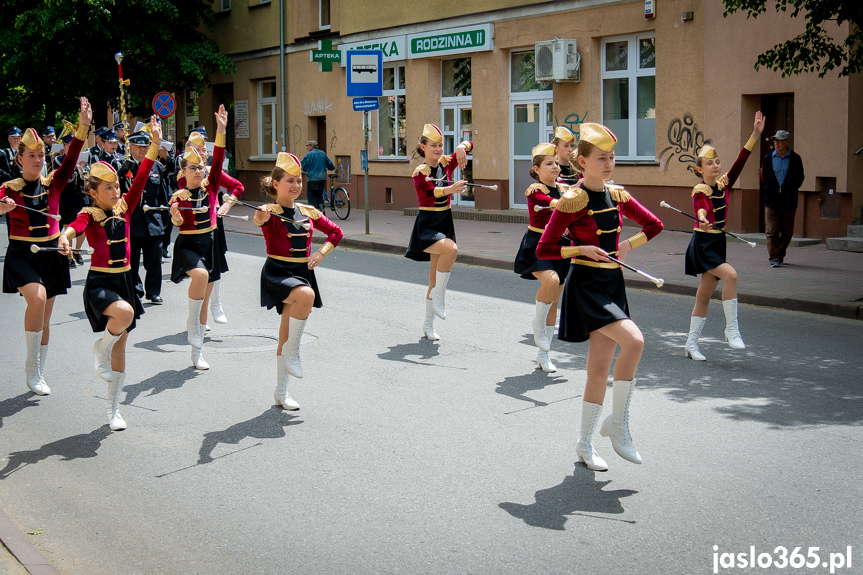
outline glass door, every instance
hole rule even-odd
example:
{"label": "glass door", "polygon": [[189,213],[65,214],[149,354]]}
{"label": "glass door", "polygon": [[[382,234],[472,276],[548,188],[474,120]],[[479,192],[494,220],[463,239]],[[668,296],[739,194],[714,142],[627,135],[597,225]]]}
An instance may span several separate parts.
{"label": "glass door", "polygon": [[[464,141],[473,141],[472,109],[471,103],[469,101],[462,103],[449,103],[441,105],[441,122],[440,126],[444,141],[444,154],[448,155],[453,153],[458,144]],[[472,164],[472,154],[467,154],[467,166],[463,171],[457,167],[453,175],[453,181],[464,179],[473,183]],[[453,205],[474,206],[474,188],[468,187],[468,193],[452,195],[452,201]]]}
{"label": "glass door", "polygon": [[525,191],[534,181],[529,175],[532,159],[531,152],[534,146],[542,142],[550,142],[553,136],[553,106],[551,96],[539,98],[537,94],[529,94],[533,97],[512,99],[510,112],[511,122],[510,140],[511,144],[510,184],[510,204],[513,208],[522,209],[527,209]]}

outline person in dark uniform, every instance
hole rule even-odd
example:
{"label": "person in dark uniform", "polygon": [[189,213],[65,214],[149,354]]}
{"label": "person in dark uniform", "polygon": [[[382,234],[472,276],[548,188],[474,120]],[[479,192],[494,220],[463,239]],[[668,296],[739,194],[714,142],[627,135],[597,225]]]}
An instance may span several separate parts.
{"label": "person in dark uniform", "polygon": [[64,163],[48,177],[40,176],[44,165],[45,147],[35,129],[29,127],[21,142],[15,160],[21,170],[21,177],[0,185],[0,214],[8,214],[9,228],[9,241],[3,267],[3,293],[19,293],[26,301],[24,320],[26,347],[25,367],[27,386],[37,395],[48,395],[51,391],[44,378],[45,366],[50,333],[50,321],[56,295],[66,294],[71,285],[67,256],[55,250],[31,252],[31,244],[49,248],[68,248],[68,238],[61,234],[59,221],[47,214],[58,215],[60,195],[76,167],[75,162],[87,136],[92,118],[92,110],[87,98],[81,98],[79,124]]}
{"label": "person in dark uniform", "polygon": [[426,160],[413,171],[413,180],[418,199],[419,209],[405,257],[417,261],[430,261],[429,285],[426,297],[426,310],[423,331],[428,340],[438,340],[439,336],[433,329],[434,316],[445,319],[445,294],[449,278],[458,252],[451,208],[450,195],[467,192],[467,182],[463,180],[445,186],[442,182],[451,180],[456,167],[463,169],[467,166],[467,155],[473,148],[472,142],[464,141],[457,146],[455,153],[447,156],[443,155],[443,135],[435,124],[426,124],[415,152]]}
{"label": "person in dark uniform", "polygon": [[107,127],[103,126],[95,130],[94,134],[95,140],[95,145],[89,148],[90,156],[91,160],[90,163],[92,163],[99,160],[93,158],[98,158],[102,151],[103,142],[101,136],[110,130]]}
{"label": "person in dark uniform", "polygon": [[[261,182],[266,193],[274,202],[260,207],[254,217],[255,224],[261,227],[265,239],[267,257],[261,273],[261,306],[270,309],[275,308],[281,317],[277,353],[277,385],[274,394],[276,406],[288,410],[297,410],[301,407],[288,393],[287,385],[290,377],[303,378],[303,373],[299,353],[301,338],[312,307],[323,307],[314,271],[328,253],[334,250],[343,237],[342,229],[315,208],[295,202],[303,189],[301,161],[291,153],[279,152],[274,171]],[[327,240],[317,252],[311,252],[313,230],[319,230],[327,235]]]}
{"label": "person in dark uniform", "polygon": [[116,152],[119,141],[117,135],[111,130],[109,130],[102,135],[103,146],[99,155],[94,161],[92,157],[90,162],[101,161],[109,164],[117,170],[119,168],[120,164],[125,158]]}
{"label": "person in dark uniform", "polygon": [[122,122],[118,122],[113,125],[113,130],[116,135],[118,139],[118,145],[116,151],[116,153],[125,159],[126,155],[126,143],[125,124]]}
{"label": "person in dark uniform", "polygon": [[690,329],[684,349],[684,355],[698,361],[705,361],[706,357],[699,351],[698,340],[706,320],[710,297],[716,289],[718,281],[723,280],[722,303],[726,319],[725,338],[732,349],[746,349],[739,331],[737,312],[737,272],[726,260],[726,237],[722,231],[726,226],[728,206],[728,193],[739,176],[764,127],[764,117],[760,111],[755,114],[754,128],[752,134],[729,171],[722,176],[720,159],[714,148],[708,145],[703,146],[699,151],[696,159],[695,174],[703,179],[692,191],[694,212],[700,222],[695,228],[685,255],[685,274],[695,276],[702,275],[696,294],[696,300],[690,318]]}
{"label": "person in dark uniform", "polygon": [[560,126],[554,129],[554,137],[551,143],[557,147],[557,156],[560,169],[559,179],[564,183],[570,185],[574,185],[580,178],[580,174],[574,167],[571,162],[572,154],[576,148],[576,144],[574,135],[567,127]]}
{"label": "person in dark uniform", "polygon": [[52,126],[47,126],[41,131],[40,135],[46,147],[46,160],[49,171],[51,168],[54,155],[51,150],[53,145],[57,140],[55,128]]}
{"label": "person in dark uniform", "polygon": [[107,416],[110,429],[115,431],[126,429],[126,424],[119,411],[120,396],[126,378],[125,351],[128,335],[135,327],[144,310],[134,288],[130,267],[130,221],[138,204],[154,163],[161,138],[161,128],[154,114],[150,123],[153,142],[142,159],[138,173],[125,196],[120,197],[120,179],[110,164],[98,162],[91,166],[87,190],[93,199],[93,205],[83,210],[63,234],[70,239],[81,234],[87,234],[89,244],[94,250],[84,289],[85,312],[94,332],[105,332],[93,345],[94,368],[98,377],[109,383]]}
{"label": "person in dark uniform", "polygon": [[[145,206],[157,207],[168,205],[170,194],[169,183],[162,165],[157,160],[152,166],[146,182],[141,200],[132,214],[130,237],[131,251],[130,260],[131,272],[138,297],[145,297],[153,304],[162,304],[161,289],[162,272],[161,259],[161,242],[164,231],[163,218],[167,219],[168,215],[158,210],[143,211]],[[123,161],[118,174],[122,193],[127,193],[138,172],[140,166],[147,154],[151,143],[150,135],[143,130],[132,134],[129,139],[130,158]],[[142,252],[146,276],[143,284],[139,274]]]}
{"label": "person in dark uniform", "polygon": [[[635,374],[643,349],[643,334],[630,318],[623,275],[620,266],[605,257],[611,255],[623,261],[628,252],[656,236],[663,228],[662,222],[621,187],[607,184],[613,170],[616,138],[610,130],[599,124],[586,123],[581,125],[575,161],[584,176],[577,186],[568,190],[559,201],[537,246],[537,256],[542,259],[572,258],[571,263],[577,267],[569,273],[564,292],[558,338],[564,341],[577,342],[589,341],[587,356],[587,380],[583,396],[581,428],[576,450],[579,460],[592,470],[607,470],[607,464],[594,450],[593,439],[603,407],[609,370],[619,345],[620,351],[614,363],[612,415],[603,421],[599,434],[609,437],[616,452],[624,459],[640,464],[642,460],[632,441],[628,426],[630,402],[635,385]],[[641,225],[643,229],[625,241],[619,241],[623,216]],[[560,240],[565,232],[573,239],[573,247],[560,246]]]}
{"label": "person in dark uniform", "polygon": [[[567,260],[541,260],[536,257],[536,246],[551,216],[552,210],[557,204],[561,196],[558,184],[560,169],[558,162],[558,151],[553,144],[542,143],[532,149],[532,164],[529,175],[537,181],[526,189],[529,218],[529,225],[522,239],[514,264],[514,271],[524,279],[541,281],[535,299],[536,312],[532,325],[535,346],[539,347],[536,362],[544,372],[553,372],[557,370],[548,355],[555,328],[559,300],[570,266]],[[564,239],[561,245],[570,245]]]}
{"label": "person in dark uniform", "polygon": [[[86,177],[82,165],[78,164],[64,187],[60,198],[59,211],[61,218],[60,223],[64,230],[75,220],[79,212],[89,204],[89,196],[85,194]],[[53,159],[52,169],[57,170],[61,167],[68,153],[73,137],[73,133],[69,133],[60,138],[65,150]],[[69,256],[69,267],[74,268],[85,263],[79,251],[75,252]],[[84,234],[76,237],[76,250],[83,246]]]}
{"label": "person in dark uniform", "polygon": [[15,125],[7,131],[7,139],[9,147],[2,149],[2,160],[0,160],[0,184],[20,176],[20,167],[14,162],[22,137],[23,131]]}

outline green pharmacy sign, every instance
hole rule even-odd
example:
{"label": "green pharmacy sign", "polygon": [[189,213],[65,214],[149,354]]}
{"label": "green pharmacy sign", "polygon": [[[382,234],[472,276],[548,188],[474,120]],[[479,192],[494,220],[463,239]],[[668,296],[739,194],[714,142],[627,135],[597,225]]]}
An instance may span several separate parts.
{"label": "green pharmacy sign", "polygon": [[489,24],[480,26],[458,28],[426,33],[414,34],[409,36],[409,56],[413,58],[472,52],[493,49],[491,42],[492,28]]}
{"label": "green pharmacy sign", "polygon": [[315,50],[311,50],[311,61],[321,63],[321,71],[331,72],[333,63],[341,63],[341,52],[333,49],[331,40],[322,40],[319,44],[321,49]]}

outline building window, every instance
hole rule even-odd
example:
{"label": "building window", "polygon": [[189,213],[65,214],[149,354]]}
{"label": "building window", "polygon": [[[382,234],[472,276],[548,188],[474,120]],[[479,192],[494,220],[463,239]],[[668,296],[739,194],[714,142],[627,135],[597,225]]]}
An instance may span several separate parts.
{"label": "building window", "polygon": [[258,147],[260,156],[277,156],[276,132],[275,128],[277,104],[277,92],[275,80],[266,80],[258,82]]}
{"label": "building window", "polygon": [[602,62],[602,122],[619,138],[615,150],[618,160],[655,160],[655,143],[656,139],[655,120],[656,115],[655,64],[655,38],[652,34],[603,39]]}
{"label": "building window", "polygon": [[330,29],[330,0],[318,0],[319,6],[319,29],[323,30],[326,29]]}
{"label": "building window", "polygon": [[383,95],[379,100],[378,123],[379,158],[407,158],[405,79],[405,65],[396,65],[385,65],[383,71]]}
{"label": "building window", "polygon": [[511,53],[511,93],[545,91],[552,90],[552,84],[546,83],[538,83],[535,78],[535,55],[533,50],[530,51]]}
{"label": "building window", "polygon": [[221,11],[223,12],[230,11],[231,7],[231,0],[221,0],[220,5],[221,3]]}
{"label": "building window", "polygon": [[459,97],[471,95],[471,57],[443,60],[441,64],[442,73],[441,92],[441,97]]}

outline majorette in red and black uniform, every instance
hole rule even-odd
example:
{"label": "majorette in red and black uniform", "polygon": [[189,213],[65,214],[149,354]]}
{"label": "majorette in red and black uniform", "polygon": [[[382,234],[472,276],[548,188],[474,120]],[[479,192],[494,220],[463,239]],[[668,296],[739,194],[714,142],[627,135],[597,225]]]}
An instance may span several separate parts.
{"label": "majorette in red and black uniform", "polygon": [[[591,332],[619,320],[629,318],[629,312],[622,272],[618,264],[595,261],[579,255],[578,245],[596,245],[613,256],[617,255],[623,215],[641,225],[643,229],[628,240],[634,249],[656,236],[662,229],[662,223],[654,214],[645,208],[620,186],[606,185],[603,190],[591,191],[580,185],[565,192],[554,210],[537,247],[537,256],[542,259],[551,259],[572,257],[571,264],[579,266],[571,272],[564,291],[558,336],[561,340],[575,342],[587,341]],[[575,245],[562,248],[558,242],[566,232]]]}
{"label": "majorette in red and black uniform", "polygon": [[[692,193],[693,207],[696,217],[705,216],[708,222],[721,229],[725,229],[728,206],[728,193],[739,176],[757,141],[754,137],[750,137],[729,171],[718,179],[713,187],[703,181],[694,187]],[[685,257],[685,274],[696,276],[726,263],[726,236],[720,230],[712,229],[703,230],[696,224]],[[718,158],[717,154],[713,146],[705,145],[699,150],[698,157],[709,158]]]}
{"label": "majorette in red and black uniform", "polygon": [[[559,179],[566,185],[574,185],[580,179],[584,176],[573,168],[570,158],[568,156],[565,160],[561,160],[558,156],[560,169]],[[557,146],[560,141],[571,142],[575,142],[574,134],[567,128],[563,126],[558,126],[554,131],[554,138],[551,143]]]}
{"label": "majorette in red and black uniform", "polygon": [[[433,168],[423,162],[413,172],[413,180],[418,199],[419,209],[405,256],[416,261],[430,261],[431,257],[424,250],[441,240],[446,239],[456,240],[452,214],[450,195],[443,192],[446,186],[427,180],[428,177],[438,182],[451,181],[458,164],[455,153],[441,157],[437,166]],[[433,141],[441,141],[442,137],[437,126],[426,125],[423,135]],[[470,153],[473,148],[472,142],[467,141],[462,143],[465,147],[465,152]],[[428,135],[429,126],[438,131]]]}
{"label": "majorette in red and black uniform", "polygon": [[[171,204],[177,203],[180,208],[196,208],[192,210],[180,210],[183,221],[179,227],[179,235],[174,245],[171,280],[175,283],[179,283],[187,277],[186,271],[196,268],[208,269],[210,282],[218,281],[222,270],[220,263],[224,256],[217,253],[213,232],[217,226],[218,193],[222,175],[222,161],[224,157],[226,137],[224,133],[217,133],[213,155],[213,163],[208,177],[203,182],[200,188],[192,190],[183,188],[171,197]],[[201,163],[203,159],[190,147],[184,154],[183,158],[192,163]]]}
{"label": "majorette in red and black uniform", "polygon": [[[47,299],[66,293],[71,284],[68,258],[57,251],[41,251],[35,254],[30,251],[31,244],[56,248],[61,226],[58,220],[25,209],[13,209],[8,213],[9,231],[9,241],[3,271],[3,293],[17,293],[19,288],[31,283],[41,283],[45,288]],[[35,181],[26,181],[22,178],[14,179],[0,186],[0,199],[9,198],[19,205],[49,214],[59,215],[60,196],[76,167],[76,162],[90,126],[79,125],[68,152],[60,168],[50,174]],[[23,144],[34,151],[45,146],[33,128],[28,128],[22,139]]]}
{"label": "majorette in red and black uniform", "polygon": [[[135,289],[135,280],[132,276],[130,264],[130,236],[132,215],[139,202],[153,164],[158,156],[158,147],[152,143],[129,190],[111,210],[105,210],[95,205],[83,209],[65,232],[70,240],[84,232],[88,244],[93,250],[83,295],[86,315],[94,332],[104,331],[109,318],[102,314],[108,306],[121,299],[129,303],[134,311],[134,319],[126,331],[130,332],[136,327],[136,320],[145,312]],[[98,162],[90,165],[90,176],[108,182],[120,182],[112,165],[105,162]]]}

